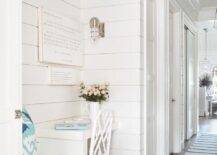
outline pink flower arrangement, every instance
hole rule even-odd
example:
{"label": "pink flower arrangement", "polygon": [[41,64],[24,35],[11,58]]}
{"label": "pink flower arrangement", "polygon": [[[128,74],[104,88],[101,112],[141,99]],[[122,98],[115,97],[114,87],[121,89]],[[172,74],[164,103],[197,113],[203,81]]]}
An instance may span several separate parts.
{"label": "pink flower arrangement", "polygon": [[86,101],[95,102],[99,102],[100,104],[104,101],[106,101],[109,97],[109,88],[108,90],[109,84],[94,84],[89,86],[85,86],[84,82],[83,84],[82,82],[80,85],[80,95],[81,93],[80,97],[85,99]]}

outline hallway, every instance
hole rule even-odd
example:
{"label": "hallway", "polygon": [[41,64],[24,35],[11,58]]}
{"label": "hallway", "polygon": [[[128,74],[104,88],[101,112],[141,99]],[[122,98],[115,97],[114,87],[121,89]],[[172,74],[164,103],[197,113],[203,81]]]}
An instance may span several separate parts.
{"label": "hallway", "polygon": [[[217,155],[217,134],[217,118],[200,118],[200,129],[198,136],[193,138],[192,140],[187,147],[187,151],[182,155]],[[202,153],[203,152],[211,152],[209,153]],[[199,146],[199,150],[198,148]],[[200,153],[198,153],[199,151]]]}
{"label": "hallway", "polygon": [[217,134],[217,118],[212,118],[208,119],[204,118],[200,118],[200,130],[199,128],[201,134],[202,133],[208,133]]}

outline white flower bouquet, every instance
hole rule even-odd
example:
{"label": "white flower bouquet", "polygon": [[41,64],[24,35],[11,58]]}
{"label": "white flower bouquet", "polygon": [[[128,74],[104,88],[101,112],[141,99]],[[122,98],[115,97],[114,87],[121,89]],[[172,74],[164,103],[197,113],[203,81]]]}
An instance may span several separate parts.
{"label": "white flower bouquet", "polygon": [[108,90],[109,85],[107,84],[94,84],[89,86],[85,86],[84,82],[83,84],[82,82],[80,85],[80,95],[81,93],[80,97],[85,99],[86,101],[93,102],[99,102],[100,104],[104,101],[106,101],[109,97],[109,88]]}

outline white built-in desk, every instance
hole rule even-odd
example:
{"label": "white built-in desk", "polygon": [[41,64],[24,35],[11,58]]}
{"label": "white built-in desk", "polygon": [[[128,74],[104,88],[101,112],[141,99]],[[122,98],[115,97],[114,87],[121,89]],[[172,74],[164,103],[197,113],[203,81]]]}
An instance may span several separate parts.
{"label": "white built-in desk", "polygon": [[[36,130],[37,142],[37,155],[88,155],[89,141],[90,143],[91,133],[91,129],[87,130],[81,130],[77,131],[73,130],[55,130],[53,125],[57,122],[52,122],[54,123],[48,123],[38,127]],[[117,123],[114,123],[113,128],[114,130],[117,129],[118,125]]]}

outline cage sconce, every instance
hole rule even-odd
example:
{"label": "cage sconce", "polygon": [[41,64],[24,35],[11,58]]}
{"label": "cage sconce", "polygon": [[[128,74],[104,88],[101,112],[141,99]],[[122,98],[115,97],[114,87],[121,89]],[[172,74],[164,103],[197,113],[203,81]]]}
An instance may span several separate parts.
{"label": "cage sconce", "polygon": [[100,20],[96,17],[92,17],[90,20],[90,29],[91,29],[90,31],[91,35],[91,39],[94,41],[98,40],[97,39],[105,37],[105,24],[99,21]]}

